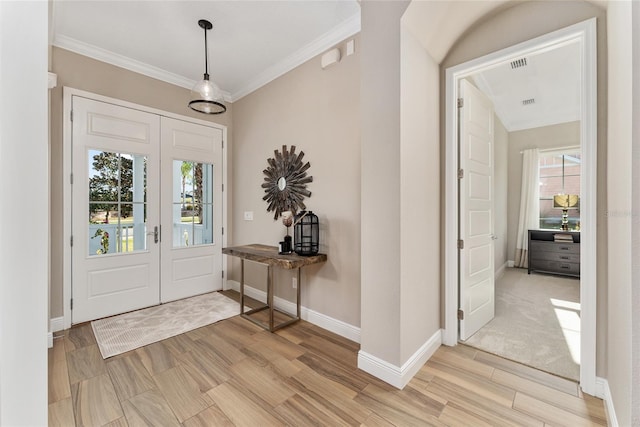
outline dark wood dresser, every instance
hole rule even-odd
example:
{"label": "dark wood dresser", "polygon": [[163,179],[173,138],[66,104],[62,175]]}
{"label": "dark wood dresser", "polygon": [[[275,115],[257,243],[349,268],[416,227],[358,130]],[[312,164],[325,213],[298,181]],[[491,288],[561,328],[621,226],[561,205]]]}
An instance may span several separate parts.
{"label": "dark wood dresser", "polygon": [[528,235],[528,273],[535,272],[539,272],[580,278],[580,232],[574,232],[558,230],[529,230]]}

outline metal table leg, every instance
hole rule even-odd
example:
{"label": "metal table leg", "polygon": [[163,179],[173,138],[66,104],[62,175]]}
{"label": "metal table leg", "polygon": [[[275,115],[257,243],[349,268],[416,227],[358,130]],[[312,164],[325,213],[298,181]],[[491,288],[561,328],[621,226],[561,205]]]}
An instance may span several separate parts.
{"label": "metal table leg", "polygon": [[272,333],[274,330],[274,303],[273,274],[273,269],[269,264],[267,272],[268,277],[267,278],[267,303],[269,307],[269,329]]}
{"label": "metal table leg", "polygon": [[240,314],[244,316],[244,309],[245,305],[244,300],[244,259],[241,259],[241,268],[240,289],[240,310],[241,308]]}
{"label": "metal table leg", "polygon": [[301,270],[299,266],[297,269],[297,294],[296,298],[297,308],[297,320],[301,319],[301,303],[300,299],[301,293]]}
{"label": "metal table leg", "polygon": [[[267,264],[267,300],[266,305],[245,311],[244,276],[244,259],[241,259],[240,297],[241,303],[241,317],[245,318],[258,325],[272,332],[298,321],[301,319],[301,301],[300,297],[301,293],[301,271],[299,267],[297,269],[297,276],[298,284],[296,292],[296,317],[290,314],[275,308],[274,302],[275,286],[273,276],[273,267]],[[268,324],[263,322],[250,316],[252,314],[259,312],[264,310],[268,310]],[[276,325],[274,312],[277,311],[290,319]]]}

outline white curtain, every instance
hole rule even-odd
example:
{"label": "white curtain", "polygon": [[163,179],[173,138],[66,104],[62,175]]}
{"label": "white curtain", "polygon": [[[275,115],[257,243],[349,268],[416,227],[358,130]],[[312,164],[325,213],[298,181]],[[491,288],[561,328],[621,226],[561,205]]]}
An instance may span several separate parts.
{"label": "white curtain", "polygon": [[539,229],[539,153],[537,148],[529,149],[523,151],[523,160],[520,207],[514,266],[518,267],[528,268],[528,229]]}

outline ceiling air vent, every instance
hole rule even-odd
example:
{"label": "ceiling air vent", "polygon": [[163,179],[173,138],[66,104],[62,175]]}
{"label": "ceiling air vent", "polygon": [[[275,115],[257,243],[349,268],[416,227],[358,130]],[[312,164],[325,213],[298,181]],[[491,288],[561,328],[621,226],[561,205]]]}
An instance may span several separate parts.
{"label": "ceiling air vent", "polygon": [[511,62],[510,64],[512,69],[516,69],[519,68],[524,67],[527,65],[527,61],[526,57],[524,57],[519,59],[518,59]]}
{"label": "ceiling air vent", "polygon": [[526,99],[522,101],[522,103],[524,106],[531,105],[535,103],[535,99],[533,98],[529,98],[531,99]]}

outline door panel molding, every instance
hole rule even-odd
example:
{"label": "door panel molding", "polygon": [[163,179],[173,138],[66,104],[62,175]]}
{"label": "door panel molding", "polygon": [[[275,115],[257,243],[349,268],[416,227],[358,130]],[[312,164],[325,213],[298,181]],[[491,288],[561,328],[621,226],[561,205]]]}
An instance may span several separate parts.
{"label": "door panel molding", "polygon": [[494,130],[494,107],[489,98],[464,78],[459,83],[460,97],[464,99],[463,106],[459,108],[459,168],[465,172],[459,183],[459,238],[465,243],[459,252],[460,272],[459,307],[464,313],[459,322],[459,334],[462,341],[466,340],[493,318],[495,313],[494,239],[492,239],[494,227],[493,184],[494,165],[493,158]]}

